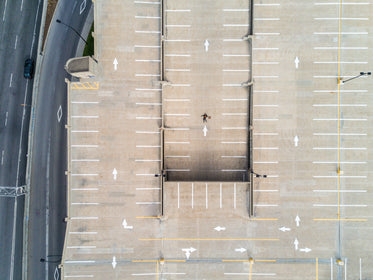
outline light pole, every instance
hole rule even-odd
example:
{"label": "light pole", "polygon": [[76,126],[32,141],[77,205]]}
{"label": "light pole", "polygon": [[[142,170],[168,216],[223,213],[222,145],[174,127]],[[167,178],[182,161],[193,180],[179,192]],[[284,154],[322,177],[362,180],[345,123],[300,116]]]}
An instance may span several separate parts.
{"label": "light pole", "polygon": [[371,75],[371,72],[360,72],[360,74],[354,77],[350,78],[346,80],[342,80],[341,83],[344,84],[347,82],[360,77],[363,76],[367,76]]}
{"label": "light pole", "polygon": [[74,31],[85,43],[86,44],[88,44],[86,40],[82,37],[78,31],[71,26],[67,24],[66,24],[59,19],[57,19],[56,22],[66,26],[67,27]]}

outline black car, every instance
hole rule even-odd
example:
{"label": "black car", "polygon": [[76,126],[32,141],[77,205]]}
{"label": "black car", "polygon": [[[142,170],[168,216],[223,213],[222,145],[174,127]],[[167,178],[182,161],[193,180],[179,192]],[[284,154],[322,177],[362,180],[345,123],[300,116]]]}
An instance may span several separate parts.
{"label": "black car", "polygon": [[26,59],[24,66],[24,78],[28,79],[32,79],[33,78],[34,70],[34,61],[31,59]]}

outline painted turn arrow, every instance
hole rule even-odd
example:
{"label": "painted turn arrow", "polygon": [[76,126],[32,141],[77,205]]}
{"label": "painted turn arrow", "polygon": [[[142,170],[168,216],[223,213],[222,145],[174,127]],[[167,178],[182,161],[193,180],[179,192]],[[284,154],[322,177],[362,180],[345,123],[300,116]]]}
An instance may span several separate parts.
{"label": "painted turn arrow", "polygon": [[297,237],[294,242],[295,250],[298,250],[299,240],[298,242]]}
{"label": "painted turn arrow", "polygon": [[206,126],[206,124],[203,129],[204,136],[207,136],[207,132],[208,130]]}
{"label": "painted turn arrow", "polygon": [[112,265],[112,266],[114,270],[117,264],[116,259],[116,258],[117,257],[113,256]]}
{"label": "painted turn arrow", "polygon": [[117,168],[114,168],[112,173],[113,175],[113,179],[116,180],[117,179],[117,175],[118,173],[116,169]]}
{"label": "painted turn arrow", "polygon": [[123,220],[122,224],[123,228],[128,229],[133,229],[133,226],[128,226],[126,219],[123,219]]}
{"label": "painted turn arrow", "polygon": [[294,137],[294,144],[296,148],[298,146],[299,138],[297,135]]}
{"label": "painted turn arrow", "polygon": [[292,230],[289,228],[287,228],[283,226],[284,227],[279,228],[279,230],[284,232]]}
{"label": "painted turn arrow", "polygon": [[206,38],[206,40],[204,42],[205,51],[208,52],[209,42]]}
{"label": "painted turn arrow", "polygon": [[218,226],[213,229],[217,231],[223,231],[227,229],[224,227],[223,227]]}
{"label": "painted turn arrow", "polygon": [[299,227],[300,221],[300,217],[297,215],[295,219],[296,225],[298,227]]}
{"label": "painted turn arrow", "polygon": [[117,68],[118,62],[116,57],[113,62],[114,66],[114,69],[116,72]]}
{"label": "painted turn arrow", "polygon": [[241,252],[242,253],[246,251],[246,249],[244,248],[239,248],[234,250],[237,252]]}
{"label": "painted turn arrow", "polygon": [[300,62],[298,57],[296,57],[294,61],[296,69],[298,69],[299,63]]}
{"label": "painted turn arrow", "polygon": [[313,250],[309,248],[302,248],[300,249],[299,250],[299,251],[308,253],[309,252]]}

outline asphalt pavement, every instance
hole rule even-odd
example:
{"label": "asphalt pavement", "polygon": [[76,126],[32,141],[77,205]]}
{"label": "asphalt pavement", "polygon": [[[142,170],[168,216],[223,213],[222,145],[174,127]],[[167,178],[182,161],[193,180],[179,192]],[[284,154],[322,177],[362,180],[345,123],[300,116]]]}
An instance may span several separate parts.
{"label": "asphalt pavement", "polygon": [[[33,127],[32,152],[30,180],[30,206],[28,224],[27,273],[27,279],[59,279],[58,265],[62,254],[66,226],[63,219],[67,216],[66,201],[66,189],[67,143],[65,126],[67,113],[67,89],[65,81],[68,75],[64,69],[64,65],[69,58],[75,57],[81,40],[73,30],[56,22],[56,18],[80,32],[88,30],[92,23],[93,18],[90,13],[91,7],[91,1],[87,0],[59,0],[47,37],[42,57],[41,69],[37,95]],[[39,262],[43,258],[46,262]]]}
{"label": "asphalt pavement", "polygon": [[[1,16],[0,33],[0,68],[2,72],[0,78],[0,186],[9,186],[13,187],[25,185],[27,140],[33,81],[24,79],[23,74],[24,59],[31,58],[35,59],[37,48],[42,8],[42,0],[27,1],[17,0],[5,0],[0,5]],[[21,279],[22,255],[23,215],[24,209],[24,197],[12,198],[0,197],[0,274],[1,279]]]}

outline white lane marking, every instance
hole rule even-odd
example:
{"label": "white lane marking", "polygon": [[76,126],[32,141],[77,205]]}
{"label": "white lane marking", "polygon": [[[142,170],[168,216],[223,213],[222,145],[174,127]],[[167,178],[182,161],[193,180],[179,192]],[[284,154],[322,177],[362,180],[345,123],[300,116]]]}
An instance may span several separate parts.
{"label": "white lane marking", "polygon": [[160,134],[160,132],[158,131],[154,131],[156,132],[152,131],[136,131],[137,134]]}
{"label": "white lane marking", "polygon": [[235,141],[237,142],[233,141],[231,142],[223,141],[220,143],[225,144],[247,144],[247,142],[241,141]]}
{"label": "white lane marking", "polygon": [[139,160],[141,159],[136,159],[135,162],[159,162],[162,160],[154,159],[156,160],[151,159],[147,159]]}
{"label": "white lane marking", "polygon": [[335,17],[337,18],[314,18],[314,20],[341,20],[339,19],[344,20],[368,20],[368,18],[339,18]]}
{"label": "white lane marking", "polygon": [[181,156],[175,155],[176,156],[171,155],[167,155],[164,157],[169,158],[190,158],[190,156],[188,155],[179,155]]}
{"label": "white lane marking", "polygon": [[236,209],[236,183],[234,183],[234,209]]}
{"label": "white lane marking", "polygon": [[135,45],[135,48],[160,48],[160,46],[148,45]]}
{"label": "white lane marking", "polygon": [[367,148],[365,147],[351,147],[353,148],[339,147],[340,148],[336,147],[313,147],[313,150],[338,150],[336,149],[345,150],[367,150]]}
{"label": "white lane marking", "polygon": [[[341,121],[367,121],[367,119],[353,119],[346,118],[342,119],[339,119]],[[316,119],[316,118],[312,120],[317,121],[337,121],[339,120],[337,118],[323,119]]]}
{"label": "white lane marking", "polygon": [[97,159],[73,159],[70,161],[75,162],[98,162],[101,160]]}
{"label": "white lane marking", "polygon": [[10,78],[9,87],[11,87],[12,86],[13,74],[14,73],[11,73]]}
{"label": "white lane marking", "polygon": [[277,164],[280,162],[276,161],[255,161],[252,163],[259,164]]}
{"label": "white lane marking", "polygon": [[222,69],[223,72],[250,72],[250,70],[248,69]]}
{"label": "white lane marking", "polygon": [[280,148],[276,147],[253,147],[254,150],[277,150]]}
{"label": "white lane marking", "polygon": [[279,64],[279,62],[253,62],[253,65],[275,65]]}
{"label": "white lane marking", "polygon": [[249,128],[245,127],[222,127],[223,130],[246,130]]}
{"label": "white lane marking", "polygon": [[343,64],[367,64],[368,62],[351,61],[339,61],[341,62],[335,61],[317,61],[313,63],[316,64],[340,64],[338,63]]}
{"label": "white lane marking", "polygon": [[205,184],[206,188],[205,190],[206,200],[206,209],[208,209],[208,184],[207,183]]}
{"label": "white lane marking", "polygon": [[270,136],[276,136],[279,134],[277,133],[254,133],[254,135]]}
{"label": "white lane marking", "polygon": [[148,16],[135,16],[136,19],[160,19],[160,17]]}
{"label": "white lane marking", "polygon": [[134,1],[135,4],[145,4],[156,5],[160,5],[160,2],[145,1]]}
{"label": "white lane marking", "polygon": [[175,27],[188,28],[192,26],[190,25],[166,25],[166,27]]}
{"label": "white lane marking", "polygon": [[208,131],[206,124],[203,129],[204,137],[208,136],[207,135],[207,131]]}
{"label": "white lane marking", "polygon": [[4,150],[2,150],[1,163],[1,165],[3,165],[4,159]]}
{"label": "white lane marking", "polygon": [[118,62],[116,57],[113,62],[115,72],[116,71],[117,71]]}
{"label": "white lane marking", "polygon": [[367,134],[365,133],[339,133],[341,134],[335,133],[313,133],[313,135],[324,136],[333,136],[337,135],[350,136],[367,136]]}
{"label": "white lane marking", "polygon": [[5,128],[7,126],[8,118],[8,112],[6,112],[4,126],[5,124]]}
{"label": "white lane marking", "polygon": [[142,30],[136,30],[135,33],[150,34],[158,34],[162,33],[160,31],[156,31]]}
{"label": "white lane marking", "polygon": [[162,204],[160,202],[136,202],[136,205],[155,205]]}
{"label": "white lane marking", "polygon": [[189,9],[168,9],[164,11],[168,12],[191,12],[191,10]]}
{"label": "white lane marking", "polygon": [[[367,47],[342,47],[339,49],[348,50],[364,50],[369,48]],[[337,50],[340,48],[338,47],[314,47],[314,49],[319,50]]]}
{"label": "white lane marking", "polygon": [[57,116],[58,122],[60,122],[63,114],[61,105],[60,105],[58,110],[57,111]]}
{"label": "white lane marking", "polygon": [[24,0],[21,1],[20,11],[24,10],[23,9]]}
{"label": "white lane marking", "polygon": [[180,207],[180,196],[179,183],[177,185],[177,193],[178,197],[177,198],[177,203],[179,209]]}
{"label": "white lane marking", "polygon": [[95,220],[99,218],[97,217],[71,217],[72,220],[83,220],[87,219],[88,220],[92,220],[90,219]]}
{"label": "white lane marking", "polygon": [[254,21],[278,21],[281,19],[279,18],[254,18]]}
{"label": "white lane marking", "polygon": [[191,199],[192,197],[191,203],[191,207],[194,208],[194,183],[192,183],[192,188]]}
{"label": "white lane marking", "polygon": [[[335,204],[337,205],[331,204],[313,204],[314,207],[336,207],[339,205]],[[343,207],[367,207],[367,205],[349,205],[341,204],[338,206]]]}
{"label": "white lane marking", "polygon": [[82,14],[86,7],[86,0],[83,0],[80,6],[80,16]]}
{"label": "white lane marking", "polygon": [[158,77],[161,75],[157,74],[135,74],[136,77]]}
{"label": "white lane marking", "polygon": [[135,62],[158,62],[156,63],[160,62],[160,60],[156,60],[144,59],[136,59]]}
{"label": "white lane marking", "polygon": [[[335,164],[339,162],[335,161],[314,161],[311,163],[318,164]],[[340,162],[338,163],[345,164],[367,164],[367,162],[354,162],[342,161],[344,162]]]}
{"label": "white lane marking", "polygon": [[161,106],[163,104],[161,103],[136,103],[136,105],[141,106],[155,106],[153,105],[157,106]]}
{"label": "white lane marking", "polygon": [[136,145],[136,148],[158,148],[162,146],[159,145]]}
{"label": "white lane marking", "polygon": [[234,12],[238,11],[247,12],[250,10],[248,9],[223,9],[224,12]]}
{"label": "white lane marking", "polygon": [[15,40],[14,50],[15,48],[16,50],[18,39],[18,35],[16,35]]}
{"label": "white lane marking", "polygon": [[71,118],[99,118],[99,116],[71,116]]}
{"label": "white lane marking", "polygon": [[136,117],[137,120],[159,120],[163,118],[160,117]]}
{"label": "white lane marking", "polygon": [[222,172],[244,172],[248,170],[245,169],[221,169]]}
{"label": "white lane marking", "polygon": [[219,203],[221,209],[222,207],[222,183],[220,183],[220,205]]}
{"label": "white lane marking", "polygon": [[3,22],[5,19],[5,17],[7,5],[7,0],[5,0],[4,10],[3,15]]}
{"label": "white lane marking", "polygon": [[339,192],[344,193],[365,193],[368,191],[364,190],[338,190],[340,191],[336,190],[313,190],[313,192],[330,193],[335,193]]}
{"label": "white lane marking", "polygon": [[166,57],[191,57],[191,55],[189,54],[165,54]]}
{"label": "white lane marking", "polygon": [[224,101],[246,101],[249,99],[245,98],[247,99],[243,98],[228,98],[230,99],[226,98],[221,100]]}
{"label": "white lane marking", "polygon": [[338,34],[345,35],[368,35],[368,32],[340,32],[342,33],[336,32],[315,32],[312,34],[317,35],[340,35]]}
{"label": "white lane marking", "polygon": [[97,247],[95,246],[67,246],[68,249],[94,249]]}
{"label": "white lane marking", "polygon": [[340,105],[336,104],[314,104],[311,106],[316,107],[339,107],[337,106],[344,107],[365,107],[368,105],[366,104],[338,104]]}

